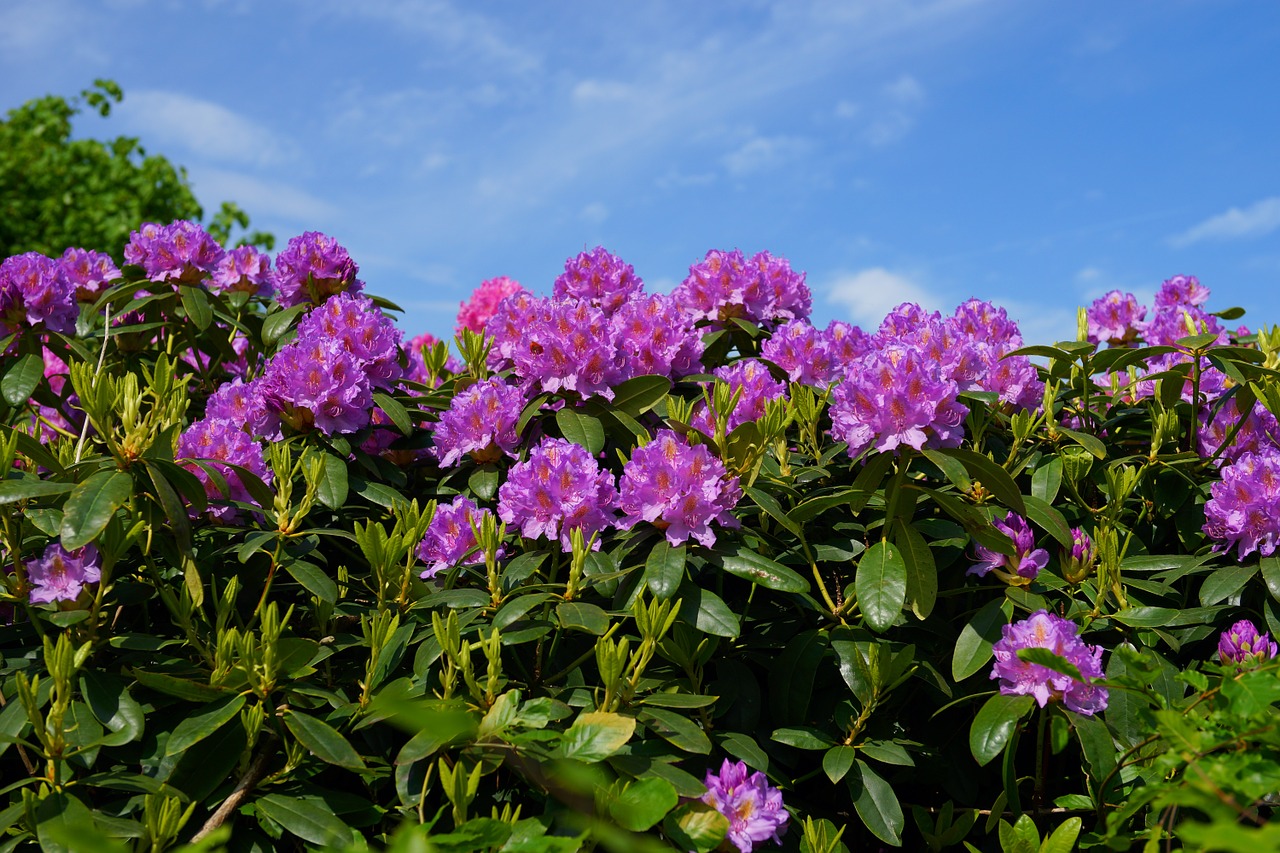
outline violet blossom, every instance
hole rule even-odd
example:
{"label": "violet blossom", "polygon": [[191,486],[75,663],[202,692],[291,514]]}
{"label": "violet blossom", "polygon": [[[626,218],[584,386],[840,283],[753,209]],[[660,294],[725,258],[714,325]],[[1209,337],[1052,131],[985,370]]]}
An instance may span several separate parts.
{"label": "violet blossom", "polygon": [[743,494],[736,477],[730,476],[722,462],[703,445],[692,446],[685,438],[670,430],[660,430],[650,443],[636,449],[624,466],[621,479],[619,507],[625,515],[618,523],[620,529],[630,529],[642,521],[651,523],[665,534],[671,545],[680,545],[692,537],[707,548],[713,546],[717,538],[712,523],[728,527],[739,527],[739,522],[730,512]]}
{"label": "violet blossom", "polygon": [[269,256],[252,246],[240,246],[226,252],[215,268],[209,282],[209,289],[215,293],[240,292],[267,297],[272,295],[271,260]]}
{"label": "violet blossom", "polygon": [[30,594],[30,603],[45,603],[57,601],[73,601],[77,599],[86,585],[101,581],[101,559],[97,549],[92,543],[72,551],[66,551],[59,542],[51,542],[40,557],[25,562],[28,580],[32,587]]}
{"label": "violet blossom", "polygon": [[[738,399],[728,417],[726,431],[731,432],[742,424],[758,420],[765,415],[767,402],[786,398],[787,388],[783,383],[773,378],[767,366],[759,359],[740,359],[732,364],[715,369],[713,376],[728,384],[732,392],[740,392]],[[713,414],[704,403],[699,403],[692,416],[692,425],[708,436],[714,436],[716,426]]]}
{"label": "violet blossom", "polygon": [[358,294],[363,290],[363,282],[357,279],[358,267],[347,251],[334,238],[319,232],[306,232],[290,239],[286,248],[277,254],[272,281],[279,304],[286,307],[304,304],[318,305],[335,294],[343,292]]}
{"label": "violet blossom", "polygon": [[1145,327],[1146,308],[1140,305],[1133,294],[1112,290],[1093,302],[1086,312],[1088,342],[1107,343],[1113,346],[1126,346],[1134,342]]}
{"label": "violet blossom", "polygon": [[525,396],[518,387],[506,384],[501,378],[491,377],[485,381],[476,383],[455,394],[448,409],[441,413],[433,432],[434,454],[442,467],[451,467],[460,463],[464,456],[469,456],[477,463],[495,462],[505,454],[515,460],[520,438],[516,428],[526,402]]}
{"label": "violet blossom", "polygon": [[584,300],[599,308],[607,315],[612,315],[626,300],[643,293],[643,282],[634,272],[632,265],[628,264],[602,247],[598,247],[589,252],[584,252],[565,261],[565,271],[553,282],[553,297],[558,300],[567,299]]}
{"label": "violet blossom", "polygon": [[121,279],[122,275],[109,254],[72,247],[65,250],[58,262],[60,275],[71,284],[75,292],[75,298],[80,302],[93,302],[109,286],[110,282]]}
{"label": "violet blossom", "polygon": [[707,771],[704,782],[707,790],[700,800],[720,812],[729,822],[727,838],[741,853],[750,853],[757,844],[770,840],[781,845],[781,835],[785,830],[790,815],[784,807],[781,790],[768,784],[767,778],[763,772],[750,773],[746,764],[725,759],[718,774]]}
{"label": "violet blossom", "polygon": [[1222,663],[1234,663],[1239,665],[1260,664],[1275,658],[1280,650],[1266,632],[1259,632],[1250,620],[1242,620],[1237,622],[1228,630],[1221,633],[1218,645],[1219,656]]}
{"label": "violet blossom", "polygon": [[5,337],[26,326],[41,324],[49,330],[65,334],[74,333],[78,311],[74,285],[59,272],[59,263],[37,252],[30,252],[6,258],[0,263],[0,337]]}
{"label": "violet blossom", "polygon": [[[270,483],[272,475],[265,462],[262,445],[242,429],[240,422],[208,417],[190,425],[179,437],[176,455],[179,460],[199,460],[206,463],[225,478],[227,493],[212,478],[207,470],[191,461],[182,463],[203,485],[207,496],[213,501],[254,502],[238,472],[228,466],[233,465],[244,469],[264,482]],[[234,505],[210,505],[208,511],[210,516],[222,522],[234,522],[240,513]]]}
{"label": "violet blossom", "polygon": [[223,249],[211,235],[199,224],[185,220],[178,220],[168,225],[146,224],[132,233],[124,251],[125,261],[140,266],[149,280],[155,282],[169,281],[181,285],[194,285],[199,283],[215,270],[224,255]]}
{"label": "violet blossom", "polygon": [[993,519],[992,524],[997,530],[1006,535],[1013,541],[1016,553],[1012,556],[993,551],[980,544],[975,545],[979,559],[966,573],[983,577],[993,571],[1002,580],[1012,585],[1025,586],[1038,575],[1048,562],[1048,551],[1035,547],[1034,534],[1025,518],[1010,510],[1003,521]]}
{"label": "violet blossom", "polygon": [[475,530],[479,528],[484,518],[492,513],[487,509],[480,509],[469,497],[459,496],[451,503],[438,506],[423,539],[416,550],[417,558],[428,565],[419,575],[424,579],[432,578],[440,572],[461,564],[473,564],[483,562],[484,554],[480,551],[467,556],[477,545]]}
{"label": "violet blossom", "polygon": [[701,357],[703,350],[701,337],[689,317],[678,310],[671,296],[663,294],[641,294],[622,302],[609,318],[611,341],[619,368],[617,382],[643,375],[657,375],[675,379],[702,371]]}
{"label": "violet blossom", "polygon": [[[1103,676],[1101,665],[1102,647],[1086,644],[1077,637],[1078,627],[1075,623],[1040,609],[1026,619],[1002,627],[1002,638],[993,645],[995,661],[990,677],[999,680],[999,690],[1002,695],[1032,695],[1042,709],[1051,701],[1060,701],[1070,710],[1089,716],[1106,708],[1108,700],[1107,688],[1093,684],[1092,680]],[[1017,651],[1029,648],[1043,648],[1063,658],[1078,670],[1085,680],[1079,680],[1041,665],[1019,659]]]}
{"label": "violet blossom", "polygon": [[1210,486],[1211,497],[1204,505],[1205,523],[1202,530],[1215,541],[1214,550],[1223,551],[1235,545],[1240,561],[1257,550],[1264,558],[1274,554],[1280,539],[1280,518],[1275,509],[1280,503],[1280,452],[1268,449],[1258,453],[1244,452],[1233,462],[1222,467],[1220,480]]}
{"label": "violet blossom", "polygon": [[[531,451],[527,460],[513,465],[499,491],[498,514],[502,521],[519,528],[522,536],[529,539],[544,537],[551,541],[559,540],[565,553],[572,550],[570,531],[578,528],[587,541],[596,533],[613,527],[617,494],[612,475],[602,470],[587,449],[562,439],[548,438]],[[593,547],[599,548],[598,539]]]}

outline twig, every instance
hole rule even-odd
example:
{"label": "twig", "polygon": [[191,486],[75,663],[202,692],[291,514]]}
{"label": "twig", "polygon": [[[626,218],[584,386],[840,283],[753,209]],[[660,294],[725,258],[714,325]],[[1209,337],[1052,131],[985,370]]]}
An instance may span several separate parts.
{"label": "twig", "polygon": [[267,731],[266,742],[257,758],[253,761],[233,791],[190,840],[193,843],[200,841],[219,828],[240,805],[265,774],[267,763],[275,751],[274,747],[278,739],[274,732]]}

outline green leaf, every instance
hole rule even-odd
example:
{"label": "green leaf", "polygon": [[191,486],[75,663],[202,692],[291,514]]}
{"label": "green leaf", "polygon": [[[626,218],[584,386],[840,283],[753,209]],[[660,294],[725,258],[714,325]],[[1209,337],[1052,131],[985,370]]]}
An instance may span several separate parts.
{"label": "green leaf", "polygon": [[914,615],[923,621],[931,614],[936,603],[938,586],[937,569],[931,550],[922,535],[906,520],[900,517],[894,520],[894,543],[899,547],[907,572],[906,599]]}
{"label": "green leaf", "polygon": [[174,755],[184,751],[215,732],[229,721],[236,717],[245,704],[246,698],[243,694],[237,694],[213,703],[188,716],[174,728],[166,744],[165,755]]}
{"label": "green leaf", "polygon": [[804,535],[802,526],[787,515],[776,498],[766,492],[747,486],[743,491],[763,510],[797,538],[804,540]]}
{"label": "green leaf", "polygon": [[476,467],[468,477],[468,487],[475,496],[482,500],[492,500],[497,493],[501,480],[501,468],[495,463],[486,463]]}
{"label": "green leaf", "polygon": [[1020,660],[1041,666],[1079,681],[1083,682],[1084,678],[1077,667],[1069,661],[1046,648],[1033,647],[1018,649],[1017,656]]}
{"label": "green leaf", "polygon": [[1045,462],[1035,469],[1032,475],[1032,496],[1051,505],[1056,497],[1061,485],[1063,473],[1063,462],[1058,456],[1050,456]]}
{"label": "green leaf", "polygon": [[663,601],[670,600],[684,579],[687,554],[686,545],[671,546],[665,538],[659,539],[650,552],[645,562],[644,580],[654,597]]}
{"label": "green leaf", "polygon": [[74,484],[59,482],[45,481],[32,477],[23,477],[0,480],[0,505],[10,504],[29,499],[61,494],[68,492],[74,488]]}
{"label": "green leaf", "polygon": [[215,687],[204,683],[160,673],[153,673],[138,669],[128,671],[143,686],[171,696],[193,702],[215,702],[226,699],[233,691]]}
{"label": "green leaf", "polygon": [[42,353],[27,353],[16,360],[0,380],[0,393],[6,402],[13,406],[21,406],[27,403],[43,376],[44,364]]}
{"label": "green leaf", "polygon": [[179,288],[181,301],[187,317],[195,326],[198,330],[203,331],[210,325],[213,319],[213,312],[207,294],[203,288],[196,286],[180,285]]}
{"label": "green leaf", "polygon": [[346,849],[352,837],[352,831],[329,807],[319,805],[309,800],[277,794],[269,794],[255,801],[255,807],[290,833],[308,842],[328,848]]}
{"label": "green leaf", "polygon": [[97,472],[74,488],[64,505],[62,527],[60,532],[62,548],[74,550],[90,543],[101,533],[119,508],[125,504],[133,494],[133,481],[129,475],[119,471],[107,471]]}
{"label": "green leaf", "polygon": [[743,578],[767,588],[789,593],[807,593],[810,588],[808,581],[802,576],[783,565],[761,555],[743,545],[732,555],[727,555],[722,558],[723,569],[730,574]]}
{"label": "green leaf", "polygon": [[1078,817],[1071,817],[1065,821],[1045,840],[1038,853],[1072,853],[1075,849],[1076,841],[1082,828],[1082,819]]}
{"label": "green leaf", "polygon": [[[858,773],[848,776],[851,789],[856,788],[854,807],[864,824],[877,838],[893,846],[901,846],[901,834],[905,821],[901,806],[891,786],[864,762],[859,759],[856,763]],[[855,786],[855,779],[861,784]]]}
{"label": "green leaf", "polygon": [[609,403],[611,407],[623,412],[633,418],[637,418],[655,406],[665,398],[671,387],[670,381],[665,377],[654,375],[636,376],[614,387],[614,399]]}
{"label": "green leaf", "polygon": [[906,598],[907,578],[907,568],[899,548],[883,540],[872,545],[859,559],[855,577],[855,586],[859,607],[868,625],[873,631],[882,632],[889,628],[900,614]]}
{"label": "green leaf", "polygon": [[691,720],[676,712],[660,708],[649,707],[639,713],[638,720],[652,731],[678,748],[686,752],[705,755],[711,752],[711,742],[701,728]]}
{"label": "green leaf", "polygon": [[102,845],[94,842],[101,840],[101,830],[96,826],[92,812],[76,797],[66,792],[52,791],[40,800],[34,811],[36,822],[35,831],[41,850],[50,853],[75,853],[101,850]]}
{"label": "green leaf", "polygon": [[309,302],[266,315],[262,325],[261,334],[263,343],[268,347],[272,346],[283,337],[290,328],[297,317],[304,311],[311,307]]}
{"label": "green leaf", "polygon": [[1008,743],[1019,721],[1031,708],[1035,701],[1031,695],[1010,695],[996,694],[988,699],[976,716],[971,726],[969,741],[972,754],[979,765],[984,766],[1000,754]]}
{"label": "green leaf", "polygon": [[1222,694],[1229,700],[1232,712],[1247,717],[1258,715],[1269,709],[1271,705],[1280,699],[1280,679],[1273,670],[1269,672],[1248,672],[1224,680],[1222,686]]}
{"label": "green leaf", "polygon": [[835,740],[825,732],[816,728],[805,726],[785,727],[774,730],[770,736],[770,740],[803,750],[825,750],[836,744]]}
{"label": "green leaf", "polygon": [[1091,454],[1102,461],[1106,458],[1106,449],[1104,444],[1094,436],[1066,428],[1059,425],[1055,429],[1061,434],[1065,435],[1084,448]]}
{"label": "green leaf", "polygon": [[608,629],[610,620],[608,614],[601,608],[595,604],[576,602],[565,602],[556,606],[556,616],[562,627],[567,628],[575,628],[597,636],[602,636]]}
{"label": "green leaf", "polygon": [[683,709],[692,709],[708,707],[714,704],[718,697],[685,693],[672,693],[664,692],[649,695],[640,700],[641,704],[653,707]]}
{"label": "green leaf", "polygon": [[555,419],[563,437],[567,440],[583,447],[593,456],[604,450],[605,438],[603,427],[599,419],[568,408],[563,408],[556,413]]}
{"label": "green leaf", "polygon": [[631,737],[635,730],[636,719],[618,714],[606,712],[583,712],[563,734],[559,750],[561,757],[571,758],[590,763],[601,761],[617,752]]}
{"label": "green leaf", "polygon": [[708,853],[720,846],[725,839],[729,829],[728,819],[712,806],[698,801],[693,801],[680,806],[668,815],[663,822],[664,833],[678,849],[695,853]]}
{"label": "green leaf", "polygon": [[303,561],[286,562],[283,567],[287,573],[305,589],[321,601],[332,604],[337,601],[338,591],[336,583],[319,567],[311,563]]}
{"label": "green leaf", "polygon": [[[1116,747],[1105,723],[1096,717],[1083,715],[1073,715],[1073,722],[1089,774],[1095,789],[1107,778],[1111,776],[1112,784],[1118,781],[1118,776],[1111,774],[1117,764]],[[1099,803],[1106,802],[1107,790],[1098,790],[1095,795]]]}
{"label": "green leaf", "polygon": [[952,678],[958,682],[964,680],[978,671],[993,657],[993,644],[1000,639],[1001,629],[1008,621],[1007,616],[1003,609],[1004,603],[996,598],[982,607],[962,629],[956,643],[952,661]]}
{"label": "green leaf", "polygon": [[386,393],[377,392],[373,394],[374,402],[392,422],[395,427],[405,436],[411,435],[413,431],[413,425],[407,409],[398,401]]}
{"label": "green leaf", "polygon": [[857,755],[857,751],[854,747],[846,745],[837,745],[829,749],[824,755],[822,764],[825,773],[833,784],[840,782],[854,765]]}
{"label": "green leaf", "polygon": [[1108,618],[1114,619],[1122,624],[1131,627],[1163,627],[1168,625],[1179,616],[1179,611],[1169,608],[1143,606],[1136,607],[1110,614]]}
{"label": "green leaf", "polygon": [[922,450],[924,456],[936,465],[947,479],[959,490],[964,493],[968,493],[973,486],[965,467],[959,460],[933,449],[926,448]]}
{"label": "green leaf", "polygon": [[1258,565],[1250,566],[1229,566],[1218,569],[1209,575],[1202,584],[1199,595],[1201,605],[1208,607],[1219,603],[1238,593],[1258,571]]}
{"label": "green leaf", "polygon": [[1275,601],[1280,602],[1280,557],[1267,557],[1260,560],[1260,566],[1263,579],[1271,598]]}
{"label": "green leaf", "polygon": [[365,769],[365,765],[360,756],[345,737],[334,728],[322,720],[291,709],[284,719],[285,725],[303,746],[324,762],[357,771]]}
{"label": "green leaf", "polygon": [[348,462],[332,453],[324,453],[323,458],[323,465],[320,478],[317,486],[317,497],[324,506],[330,509],[337,510],[345,504],[348,494]]}
{"label": "green leaf", "polygon": [[80,678],[81,692],[95,717],[111,732],[102,739],[103,746],[119,746],[139,739],[144,731],[144,716],[141,706],[133,699],[124,683],[113,675],[91,668],[82,669]]}
{"label": "green leaf", "polygon": [[984,455],[971,451],[960,449],[943,449],[936,452],[960,461],[974,480],[980,481],[986,490],[990,492],[1007,507],[1022,515],[1026,515],[1025,507],[1020,489],[1005,469]]}
{"label": "green leaf", "polygon": [[705,633],[728,638],[737,638],[741,631],[738,617],[719,596],[692,583],[686,582],[679,588],[677,596],[681,602],[679,612],[680,618]]}
{"label": "green leaf", "polygon": [[1061,512],[1045,501],[1037,497],[1031,496],[1024,496],[1024,501],[1027,518],[1048,532],[1061,545],[1066,548],[1071,548],[1073,544],[1070,527]]}
{"label": "green leaf", "polygon": [[1022,814],[1013,825],[1002,819],[999,821],[998,835],[1003,853],[1037,853],[1040,845],[1039,833],[1034,823],[1029,815]]}
{"label": "green leaf", "polygon": [[767,696],[771,713],[776,720],[783,723],[802,722],[807,718],[817,672],[826,654],[828,634],[814,630],[806,630],[792,637],[780,653],[770,662]]}
{"label": "green leaf", "polygon": [[620,826],[632,832],[645,832],[664,818],[679,802],[679,796],[670,782],[659,778],[651,777],[632,781],[609,806],[611,815]]}

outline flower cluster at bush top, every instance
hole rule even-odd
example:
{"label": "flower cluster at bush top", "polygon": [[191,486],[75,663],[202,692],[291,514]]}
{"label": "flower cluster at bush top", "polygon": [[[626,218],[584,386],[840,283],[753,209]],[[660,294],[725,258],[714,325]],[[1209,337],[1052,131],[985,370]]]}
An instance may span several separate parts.
{"label": "flower cluster at bush top", "polygon": [[718,811],[729,821],[728,840],[743,853],[751,853],[757,844],[771,840],[779,845],[789,817],[783,803],[781,791],[770,785],[764,772],[752,773],[744,762],[725,759],[718,774],[707,771],[705,778],[706,793],[700,799]]}
{"label": "flower cluster at bush top", "polygon": [[75,285],[60,272],[58,262],[38,253],[32,252],[11,257],[0,262],[0,337],[13,334],[25,326],[35,326],[39,324],[52,331],[67,333],[74,331],[77,309]]}
{"label": "flower cluster at bush top", "polygon": [[[1101,665],[1102,647],[1086,645],[1077,637],[1078,627],[1075,623],[1040,609],[1027,618],[1002,627],[1002,637],[993,646],[995,662],[990,678],[999,679],[999,691],[1006,695],[1031,695],[1042,708],[1051,701],[1060,701],[1070,710],[1090,716],[1107,708],[1108,690],[1090,681],[1103,676]],[[1032,648],[1046,649],[1076,667],[1085,680],[1084,682],[1041,665],[1020,659],[1017,654],[1019,650]]]}
{"label": "flower cluster at bush top", "polygon": [[602,247],[598,247],[590,252],[584,252],[566,261],[565,270],[553,283],[553,297],[558,300],[577,300],[587,302],[603,311],[606,316],[611,315],[626,302],[643,291],[643,281],[634,273],[634,268]]}
{"label": "flower cluster at bush top", "polygon": [[525,403],[525,396],[517,386],[509,385],[499,378],[493,377],[485,381],[474,384],[455,394],[448,410],[441,413],[433,432],[436,456],[443,467],[457,465],[465,455],[480,463],[493,462],[505,455],[515,458],[519,438],[516,427]]}
{"label": "flower cluster at bush top", "polygon": [[148,279],[154,282],[173,282],[177,284],[196,284],[216,269],[224,254],[222,246],[198,224],[180,219],[168,225],[146,224],[132,234],[124,252],[125,262],[142,267]]}
{"label": "flower cluster at bush top", "polygon": [[[570,530],[579,529],[585,540],[613,526],[617,495],[612,475],[606,470],[602,470],[585,448],[562,439],[548,438],[532,449],[527,460],[513,465],[499,491],[498,515],[504,523],[518,527],[525,538],[559,541],[565,553],[571,550]],[[600,545],[598,539],[593,546],[598,549]]]}
{"label": "flower cluster at bush top", "polygon": [[812,298],[803,273],[795,273],[787,260],[762,251],[748,259],[740,250],[731,251],[709,250],[703,261],[691,266],[688,275],[672,294],[677,302],[696,319],[723,325],[734,319],[757,323],[768,328],[790,320],[805,319],[810,315]]}
{"label": "flower cluster at bush top", "polygon": [[685,438],[670,430],[660,430],[650,443],[636,449],[623,469],[619,507],[625,515],[617,526],[627,530],[644,520],[663,530],[670,544],[679,545],[692,538],[709,548],[717,539],[712,523],[727,527],[738,527],[740,522],[730,513],[742,494],[736,478],[730,477],[723,464],[703,445],[691,446]]}
{"label": "flower cluster at bush top", "polygon": [[282,306],[289,307],[302,304],[320,304],[335,293],[359,294],[363,288],[363,283],[357,279],[358,267],[345,248],[330,236],[317,232],[306,232],[289,240],[287,247],[276,256],[273,283],[277,299]]}

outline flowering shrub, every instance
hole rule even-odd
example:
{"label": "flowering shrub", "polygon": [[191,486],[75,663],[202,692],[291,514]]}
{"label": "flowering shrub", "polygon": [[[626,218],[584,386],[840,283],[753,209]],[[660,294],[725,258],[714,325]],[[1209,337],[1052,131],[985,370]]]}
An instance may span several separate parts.
{"label": "flowering shrub", "polygon": [[500,851],[649,850],[970,850],[1277,849],[1280,772],[1280,578],[1275,505],[1280,496],[1280,329],[1229,331],[1238,309],[1210,312],[1209,291],[1191,276],[1169,279],[1150,308],[1116,292],[1081,312],[1078,340],[1028,346],[1003,309],[975,298],[948,315],[902,304],[869,332],[839,321],[815,328],[803,274],[772,253],[711,250],[670,294],[647,293],[633,267],[601,247],[577,256],[540,292],[491,278],[461,308],[454,345],[402,334],[387,303],[365,293],[355,261],[333,236],[307,232],[275,256],[220,246],[194,223],[143,224],[116,259],[70,248],[59,260],[29,253],[0,261],[0,535],[5,571],[0,604],[0,843],[3,850],[283,849]]}

